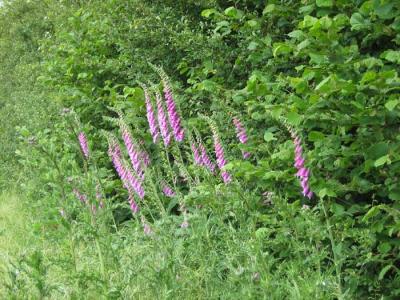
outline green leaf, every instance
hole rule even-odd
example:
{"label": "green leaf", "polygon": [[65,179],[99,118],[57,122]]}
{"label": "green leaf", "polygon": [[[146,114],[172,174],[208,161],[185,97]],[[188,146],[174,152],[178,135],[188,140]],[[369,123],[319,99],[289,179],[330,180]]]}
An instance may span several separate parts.
{"label": "green leaf", "polygon": [[227,15],[227,16],[235,19],[239,19],[243,17],[243,12],[241,10],[237,9],[234,7],[227,7],[229,8],[225,9],[224,14]]}
{"label": "green leaf", "polygon": [[380,272],[378,278],[378,280],[382,280],[387,272],[394,266],[392,265],[388,265],[384,267]]}
{"label": "green leaf", "polygon": [[253,41],[251,42],[250,43],[247,49],[251,51],[254,50],[256,50],[258,46],[258,43]]}
{"label": "green leaf", "polygon": [[389,195],[388,195],[391,200],[396,201],[400,201],[400,189],[393,189],[395,190],[391,190],[389,193]]}
{"label": "green leaf", "polygon": [[388,50],[384,52],[380,55],[380,58],[382,58],[393,63],[395,63],[400,64],[400,51]]}
{"label": "green leaf", "polygon": [[263,11],[263,15],[273,12],[276,8],[276,5],[274,4],[270,4],[266,6]]}
{"label": "green leaf", "polygon": [[308,135],[308,140],[314,142],[322,140],[325,138],[324,134],[320,132],[316,131],[311,131]]}
{"label": "green leaf", "polygon": [[209,17],[213,14],[217,13],[216,9],[207,9],[205,10],[204,10],[201,12],[201,16],[204,17],[208,18]]}
{"label": "green leaf", "polygon": [[319,7],[332,7],[333,5],[333,0],[316,0],[316,5]]}
{"label": "green leaf", "polygon": [[369,21],[364,19],[362,15],[359,13],[355,13],[350,17],[351,30],[359,31],[364,29],[368,29],[370,25],[370,23]]}
{"label": "green leaf", "polygon": [[321,198],[324,198],[326,196],[332,197],[336,197],[337,196],[335,192],[334,191],[329,189],[330,188],[323,188],[318,192],[318,196]]}
{"label": "green leaf", "polygon": [[286,117],[288,122],[292,125],[296,126],[300,124],[302,118],[301,117],[298,113],[294,112],[289,112]]}
{"label": "green leaf", "polygon": [[290,53],[292,49],[288,44],[284,43],[276,43],[272,46],[274,47],[273,51],[273,55],[274,57],[278,56],[282,54],[288,54]]}
{"label": "green leaf", "polygon": [[389,243],[385,242],[384,242],[380,244],[379,243],[378,249],[381,254],[385,254],[389,252],[391,249],[391,245]]}
{"label": "green leaf", "polygon": [[267,142],[272,141],[277,139],[275,138],[273,133],[268,131],[266,131],[264,135],[264,140]]}
{"label": "green leaf", "polygon": [[393,110],[400,102],[398,99],[393,99],[395,100],[391,100],[387,102],[386,102],[385,106],[389,111],[393,111]]}
{"label": "green leaf", "polygon": [[377,167],[384,165],[386,163],[390,164],[391,162],[391,160],[390,160],[388,155],[384,155],[386,156],[383,156],[378,159],[374,162],[374,166]]}

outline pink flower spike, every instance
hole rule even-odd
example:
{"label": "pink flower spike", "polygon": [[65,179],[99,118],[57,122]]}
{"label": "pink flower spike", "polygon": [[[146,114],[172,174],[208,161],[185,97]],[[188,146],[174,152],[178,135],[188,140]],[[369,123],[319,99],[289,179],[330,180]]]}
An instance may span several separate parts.
{"label": "pink flower spike", "polygon": [[193,144],[192,142],[191,147],[193,153],[195,164],[200,165],[204,164],[203,163],[201,156],[198,149],[194,143]]}
{"label": "pink flower spike", "polygon": [[175,193],[168,185],[164,184],[163,189],[163,193],[168,197],[174,197],[176,194]]}
{"label": "pink flower spike", "polygon": [[243,151],[243,158],[246,159],[250,158],[251,157],[251,153],[245,151],[244,153]]}
{"label": "pink flower spike", "polygon": [[164,143],[166,147],[170,144],[171,138],[171,133],[170,135],[167,119],[161,99],[161,95],[157,92],[156,91],[156,95],[158,114],[158,119],[161,135],[163,139]]}
{"label": "pink flower spike", "polygon": [[80,132],[78,136],[78,138],[82,152],[85,158],[88,159],[89,157],[89,151],[87,139],[84,132]]}
{"label": "pink flower spike", "polygon": [[159,135],[159,130],[158,125],[156,121],[155,115],[153,107],[151,103],[151,99],[147,89],[146,86],[142,85],[142,89],[143,89],[145,95],[145,99],[147,115],[148,122],[151,135],[152,135],[153,141],[155,143],[157,142]]}

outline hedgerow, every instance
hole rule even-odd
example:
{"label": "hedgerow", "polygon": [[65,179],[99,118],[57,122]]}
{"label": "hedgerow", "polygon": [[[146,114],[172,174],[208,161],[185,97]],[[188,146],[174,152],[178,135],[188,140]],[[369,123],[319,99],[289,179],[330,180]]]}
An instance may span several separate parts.
{"label": "hedgerow", "polygon": [[[20,1],[8,1],[0,10],[12,26],[0,32],[0,72],[4,115],[13,107],[22,107],[15,121],[2,133],[10,142],[3,152],[10,161],[16,146],[20,170],[8,172],[22,175],[21,187],[27,194],[27,203],[39,218],[37,225],[45,228],[39,235],[53,252],[52,240],[61,245],[55,254],[47,258],[37,249],[28,257],[9,265],[10,272],[22,272],[20,277],[8,276],[4,290],[7,295],[23,295],[33,286],[38,297],[193,298],[396,299],[400,294],[399,263],[400,139],[399,124],[400,4],[395,0],[225,1]],[[45,119],[29,123],[30,96],[42,102],[34,106]],[[16,44],[11,43],[15,31],[19,33]],[[16,21],[21,12],[26,23]],[[11,101],[22,94],[17,105]],[[19,143],[11,142],[18,133]]]}

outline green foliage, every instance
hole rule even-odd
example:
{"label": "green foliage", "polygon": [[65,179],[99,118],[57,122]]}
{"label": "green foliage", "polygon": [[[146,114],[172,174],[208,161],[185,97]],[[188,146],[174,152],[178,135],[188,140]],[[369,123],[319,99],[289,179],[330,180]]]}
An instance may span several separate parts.
{"label": "green foliage", "polygon": [[[5,2],[0,11],[0,116],[8,121],[1,125],[1,146],[3,183],[14,174],[27,196],[26,202],[38,218],[32,226],[45,245],[32,245],[27,255],[20,255],[9,263],[7,284],[0,289],[8,297],[20,297],[32,289],[37,297],[70,298],[193,298],[298,299],[396,299],[400,296],[399,249],[400,100],[399,87],[400,2],[393,0],[346,1],[342,0],[278,1],[245,0],[161,1],[38,1],[16,0]],[[213,118],[229,163],[224,167],[235,180],[227,187],[215,176],[193,164],[189,144],[173,145],[167,152],[152,143],[148,130],[141,82],[158,87],[159,78],[149,63],[162,67],[171,78],[172,89],[186,128],[194,140],[202,140],[210,155],[213,141],[206,119]],[[154,235],[144,235],[140,219],[130,214],[126,194],[107,157],[107,140],[101,129],[119,136],[117,113],[121,113],[134,136],[151,155],[152,167],[147,175],[154,181],[145,185],[150,195],[145,197],[142,213],[153,230]],[[302,138],[315,196],[310,200],[302,197],[295,175],[293,145],[288,128],[294,128]],[[95,215],[74,196],[74,187],[86,193],[94,205],[99,183],[107,206]],[[241,145],[236,138],[231,116],[239,116],[247,130],[249,141]],[[77,140],[79,130],[87,133],[92,156],[89,162],[82,157]],[[162,196],[158,184],[161,178],[171,183],[179,195],[172,200]],[[189,229],[179,228],[186,213],[189,217]],[[72,108],[76,113],[59,114],[60,107]],[[249,160],[242,160],[243,150],[252,153]],[[57,209],[65,209],[67,217],[60,217]],[[188,212],[180,211],[183,203]]]}

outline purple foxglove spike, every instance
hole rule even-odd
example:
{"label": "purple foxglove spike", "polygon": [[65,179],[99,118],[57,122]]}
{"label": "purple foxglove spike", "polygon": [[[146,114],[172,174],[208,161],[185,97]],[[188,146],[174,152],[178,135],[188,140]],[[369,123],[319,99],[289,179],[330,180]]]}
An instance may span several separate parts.
{"label": "purple foxglove spike", "polygon": [[200,143],[199,146],[201,153],[201,159],[203,164],[204,164],[213,174],[215,170],[215,166],[211,161],[203,144]]}
{"label": "purple foxglove spike", "polygon": [[304,158],[300,158],[302,159],[298,159],[295,161],[295,165],[294,166],[299,169],[303,167],[304,166],[304,162],[305,162]]}
{"label": "purple foxglove spike", "polygon": [[195,164],[200,165],[204,164],[203,163],[201,156],[198,149],[194,143],[193,144],[192,142],[191,147],[193,153]]}
{"label": "purple foxglove spike", "polygon": [[231,182],[232,179],[230,174],[226,171],[224,171],[221,173],[221,177],[223,178],[224,183],[226,183],[226,184],[230,182]]}
{"label": "purple foxglove spike", "polygon": [[251,153],[245,151],[241,154],[243,154],[243,158],[246,159],[247,159],[251,157]]}
{"label": "purple foxglove spike", "polygon": [[242,144],[246,144],[247,142],[247,136],[246,131],[241,122],[238,118],[234,117],[233,120],[234,126],[235,124],[236,132],[237,136],[239,140]]}
{"label": "purple foxglove spike", "polygon": [[129,156],[132,164],[132,166],[138,177],[142,180],[144,179],[144,173],[141,166],[141,154],[137,149],[134,144],[132,138],[127,129],[124,129],[122,135]]}
{"label": "purple foxglove spike", "polygon": [[84,132],[80,132],[78,136],[78,138],[82,152],[83,153],[85,158],[88,159],[89,157],[89,151],[88,144],[86,136]]}
{"label": "purple foxglove spike", "polygon": [[162,138],[163,138],[164,144],[167,147],[170,143],[171,139],[171,135],[169,131],[169,128],[166,115],[162,103],[160,94],[157,91],[156,95],[158,114],[158,118],[159,126]]}
{"label": "purple foxglove spike", "polygon": [[295,154],[297,155],[301,155],[302,153],[302,149],[301,145],[297,145],[295,149]]}
{"label": "purple foxglove spike", "polygon": [[181,122],[179,114],[178,114],[175,102],[173,98],[172,92],[168,82],[166,79],[163,79],[163,83],[164,89],[163,89],[166,102],[167,110],[169,118],[170,123],[173,131],[174,137],[176,141],[181,142],[184,138],[184,131],[181,125]]}
{"label": "purple foxglove spike", "polygon": [[308,191],[310,192],[305,196],[310,199],[313,197],[313,192],[312,191]]}
{"label": "purple foxglove spike", "polygon": [[151,228],[143,216],[141,218],[142,227],[143,225],[144,234],[149,235],[150,235],[154,232],[151,229]]}
{"label": "purple foxglove spike", "polygon": [[163,189],[163,193],[168,197],[174,197],[176,194],[175,193],[168,185],[164,184]]}
{"label": "purple foxglove spike", "polygon": [[[221,171],[226,164],[226,161],[224,155],[224,151],[219,139],[219,138],[216,132],[214,132],[214,137],[213,135],[214,141],[214,147],[216,155],[217,161],[217,165]],[[226,171],[222,171],[221,176],[223,180],[226,184],[230,182],[231,180],[232,179],[230,174]]]}
{"label": "purple foxglove spike", "polygon": [[149,123],[149,127],[151,135],[152,135],[153,141],[155,143],[157,142],[159,135],[159,130],[154,111],[153,107],[151,103],[151,99],[149,94],[147,90],[144,86],[143,91],[144,89],[146,107],[148,123]]}

